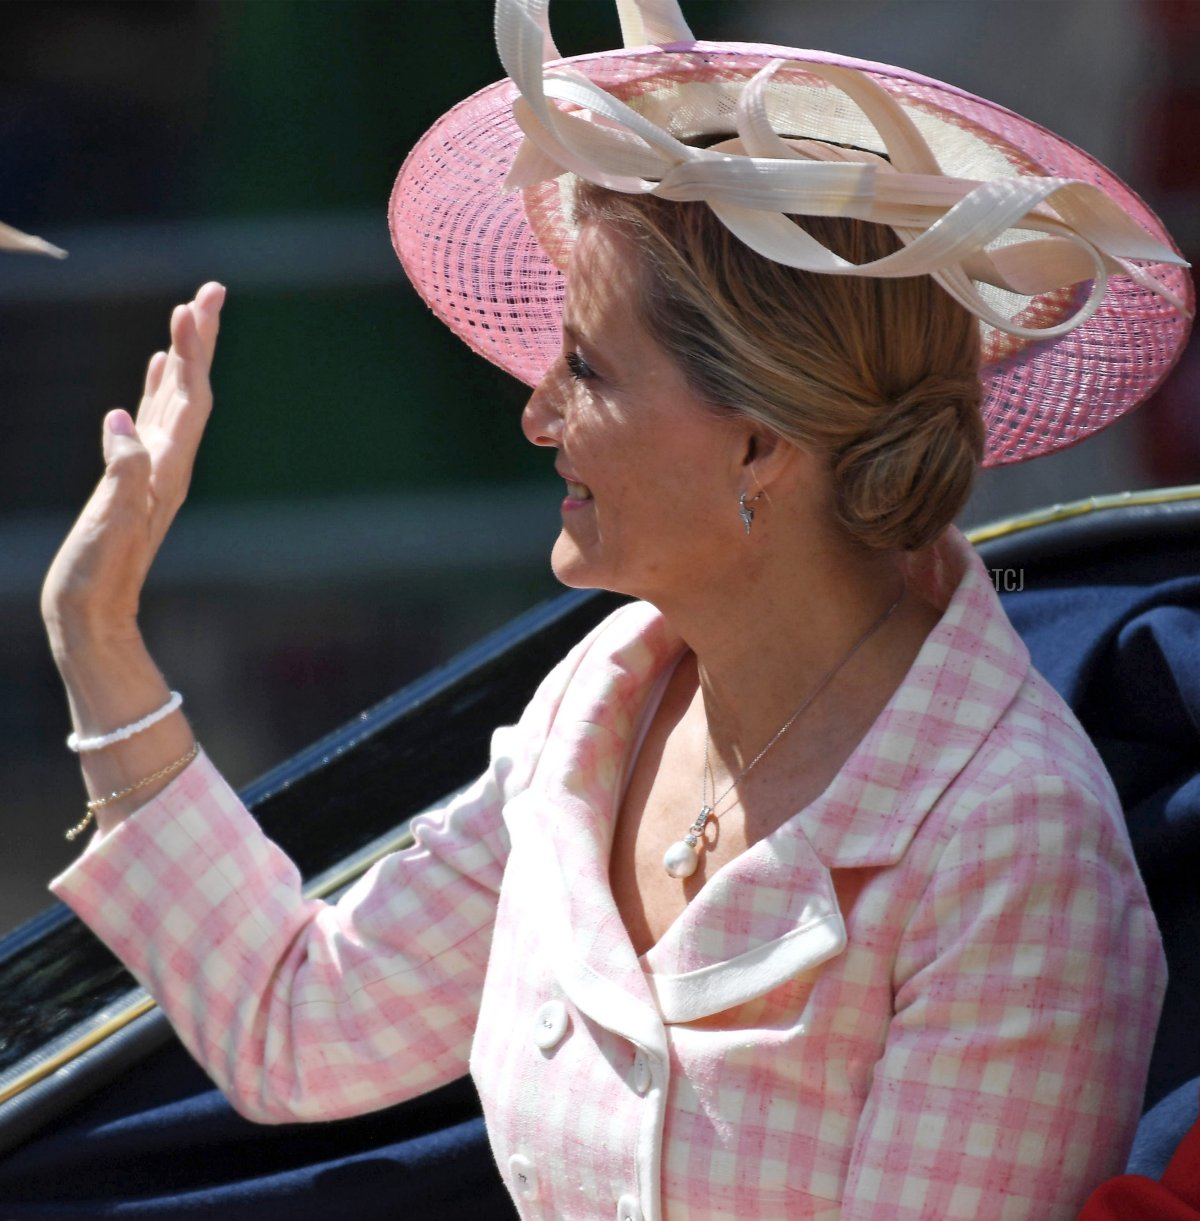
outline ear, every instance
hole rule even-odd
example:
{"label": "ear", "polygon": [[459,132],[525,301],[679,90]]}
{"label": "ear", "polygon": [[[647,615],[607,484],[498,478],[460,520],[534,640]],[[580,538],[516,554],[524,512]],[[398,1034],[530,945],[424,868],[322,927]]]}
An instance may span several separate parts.
{"label": "ear", "polygon": [[738,475],[744,489],[751,494],[763,493],[769,496],[773,487],[778,487],[806,474],[813,462],[812,455],[805,449],[756,423],[746,430]]}

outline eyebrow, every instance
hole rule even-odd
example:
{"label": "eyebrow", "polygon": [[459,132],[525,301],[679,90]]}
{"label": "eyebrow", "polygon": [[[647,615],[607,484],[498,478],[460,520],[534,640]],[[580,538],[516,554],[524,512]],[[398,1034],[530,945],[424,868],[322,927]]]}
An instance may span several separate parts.
{"label": "eyebrow", "polygon": [[583,331],[564,320],[561,326],[563,334],[576,343],[580,343],[592,349],[596,346]]}

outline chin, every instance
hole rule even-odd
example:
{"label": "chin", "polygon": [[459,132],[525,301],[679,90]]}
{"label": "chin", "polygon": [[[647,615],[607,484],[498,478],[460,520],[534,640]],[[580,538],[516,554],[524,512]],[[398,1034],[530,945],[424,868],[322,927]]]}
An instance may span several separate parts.
{"label": "chin", "polygon": [[562,553],[566,550],[556,543],[551,555],[551,567],[555,577],[563,585],[569,588],[587,589],[599,587],[589,571],[589,567],[572,547],[567,555]]}
{"label": "chin", "polygon": [[580,589],[611,589],[615,588],[605,578],[599,565],[589,560],[568,536],[560,534],[551,552],[551,568],[557,580],[566,587]]}

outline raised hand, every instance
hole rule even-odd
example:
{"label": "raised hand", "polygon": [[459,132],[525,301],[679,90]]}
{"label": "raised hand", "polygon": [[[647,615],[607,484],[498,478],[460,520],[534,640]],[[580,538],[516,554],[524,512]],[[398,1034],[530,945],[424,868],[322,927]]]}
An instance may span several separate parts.
{"label": "raised hand", "polygon": [[187,492],[198,446],[213,403],[209,377],[225,289],[211,282],[200,289],[191,303],[175,307],[170,322],[171,348],[151,357],[135,422],[123,408],[109,412],[103,423],[104,474],[52,563],[42,591],[42,609],[56,654],[86,642],[135,636],[139,595],[153,560]]}
{"label": "raised hand", "polygon": [[[108,412],[103,425],[104,475],[54,559],[42,590],[42,608],[54,657],[64,681],[74,729],[81,736],[103,735],[138,721],[165,704],[169,688],[147,651],[136,622],[140,593],[156,553],[187,492],[196,452],[213,403],[209,375],[225,291],[218,283],[203,285],[192,302],[175,308],[170,321],[171,347],[150,359],[136,421],[122,408]],[[139,803],[150,799],[196,754],[195,742],[186,719],[178,709],[132,737],[79,756],[90,797],[126,794],[121,800],[108,799],[95,817],[102,830],[110,830]]]}

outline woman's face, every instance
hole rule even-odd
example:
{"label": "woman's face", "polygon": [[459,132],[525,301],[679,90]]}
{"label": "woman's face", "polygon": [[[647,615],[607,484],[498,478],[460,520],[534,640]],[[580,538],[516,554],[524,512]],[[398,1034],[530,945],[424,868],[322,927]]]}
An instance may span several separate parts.
{"label": "woman's face", "polygon": [[551,554],[555,575],[568,586],[608,588],[660,603],[675,593],[695,589],[718,577],[743,532],[736,508],[739,491],[754,491],[744,465],[749,435],[745,420],[719,416],[692,392],[674,361],[647,334],[636,316],[637,254],[630,241],[609,227],[590,221],[583,225],[568,268],[561,356],[536,389],[523,414],[523,428],[530,442],[557,449],[555,469],[568,485],[562,505],[562,529]]}

